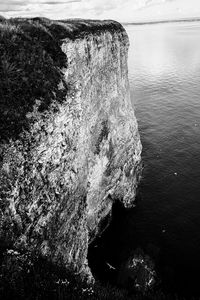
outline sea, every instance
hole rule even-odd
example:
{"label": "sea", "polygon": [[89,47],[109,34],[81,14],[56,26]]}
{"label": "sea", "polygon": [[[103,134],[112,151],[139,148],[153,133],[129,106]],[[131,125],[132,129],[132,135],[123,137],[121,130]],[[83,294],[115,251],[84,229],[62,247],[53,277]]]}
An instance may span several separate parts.
{"label": "sea", "polygon": [[104,261],[117,268],[128,255],[136,249],[140,248],[155,260],[158,276],[166,293],[171,293],[190,297],[200,295],[200,22],[182,22],[178,23],[149,24],[141,25],[129,25],[125,27],[129,37],[130,43],[128,63],[130,88],[132,105],[134,106],[143,148],[142,156],[143,168],[142,178],[140,183],[136,208],[120,213],[115,211],[113,222],[102,238],[99,244]]}

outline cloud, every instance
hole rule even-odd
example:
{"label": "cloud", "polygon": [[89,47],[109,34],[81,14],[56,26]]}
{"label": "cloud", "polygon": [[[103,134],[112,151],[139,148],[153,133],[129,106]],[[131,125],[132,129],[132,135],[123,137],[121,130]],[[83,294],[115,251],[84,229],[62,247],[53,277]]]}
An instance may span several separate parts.
{"label": "cloud", "polygon": [[[0,5],[0,12],[10,12],[18,10],[18,11],[25,12],[30,9],[32,9],[34,15],[35,11],[37,14],[38,8],[39,6],[40,8],[40,13],[41,11],[41,5],[44,6],[53,6],[57,7],[59,5],[67,5],[71,3],[81,2],[82,0],[63,0],[58,1],[52,0],[45,1],[45,0],[21,0],[1,0]],[[44,12],[45,14],[45,7],[43,7]]]}
{"label": "cloud", "polygon": [[15,11],[19,10],[26,5],[26,1],[8,0],[9,1],[3,0],[1,0],[0,5],[0,12],[5,12],[11,10]]}
{"label": "cloud", "polygon": [[152,5],[146,5],[140,12],[136,12],[135,17],[140,20],[142,19],[145,20],[154,20],[158,19],[159,20],[168,19],[189,18],[196,17],[200,17],[200,1],[198,0],[170,0],[156,1],[156,0],[149,3]]}
{"label": "cloud", "polygon": [[7,0],[9,1],[5,0],[1,0],[0,6],[3,5],[9,5],[7,6],[13,5],[17,5],[15,6],[20,5],[24,5],[28,2],[27,1],[17,0]]}
{"label": "cloud", "polygon": [[81,18],[104,19],[114,19],[120,21],[136,21],[160,18],[166,18],[170,16],[194,15],[198,14],[198,10],[200,7],[200,0],[124,0],[57,0],[14,0],[0,0],[0,13],[3,12],[6,17],[14,17],[18,16],[29,17],[39,16],[48,17],[54,19]]}
{"label": "cloud", "polygon": [[81,2],[81,0],[71,0],[65,1],[66,0],[62,1],[40,1],[41,4],[52,5],[59,5],[60,4],[64,5],[70,3]]}

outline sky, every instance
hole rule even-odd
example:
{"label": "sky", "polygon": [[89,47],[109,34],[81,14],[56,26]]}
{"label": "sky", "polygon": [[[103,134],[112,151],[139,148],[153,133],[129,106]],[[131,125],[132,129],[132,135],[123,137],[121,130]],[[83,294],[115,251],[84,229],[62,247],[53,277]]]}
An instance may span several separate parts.
{"label": "sky", "polygon": [[100,19],[113,19],[122,22],[134,22],[186,18],[200,17],[200,0],[57,0],[0,0],[0,15],[7,17],[15,17],[19,16],[24,17],[32,17],[37,16],[55,19],[79,18]]}

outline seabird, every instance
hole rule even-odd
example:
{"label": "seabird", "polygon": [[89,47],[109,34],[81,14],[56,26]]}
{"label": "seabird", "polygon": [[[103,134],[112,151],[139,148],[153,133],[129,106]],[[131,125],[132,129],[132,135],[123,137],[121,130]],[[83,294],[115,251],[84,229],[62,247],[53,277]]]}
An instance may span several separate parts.
{"label": "seabird", "polygon": [[116,270],[116,268],[111,265],[107,262],[106,263],[110,269]]}

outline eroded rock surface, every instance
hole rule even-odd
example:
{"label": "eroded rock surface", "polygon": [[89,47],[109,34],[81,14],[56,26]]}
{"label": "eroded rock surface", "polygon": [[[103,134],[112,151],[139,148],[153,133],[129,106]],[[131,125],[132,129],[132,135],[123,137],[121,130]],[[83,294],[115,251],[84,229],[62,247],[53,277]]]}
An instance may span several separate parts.
{"label": "eroded rock surface", "polygon": [[0,144],[0,235],[1,245],[15,249],[35,251],[52,262],[70,267],[78,273],[88,272],[87,261],[88,243],[103,229],[106,218],[110,215],[113,201],[120,200],[127,208],[134,203],[140,165],[141,145],[135,116],[130,100],[127,63],[128,37],[123,27],[115,21],[99,22],[95,21],[73,20],[61,22],[35,18],[31,20],[17,19],[8,21],[4,20],[0,23],[1,62],[0,67],[1,76],[0,91],[0,111],[1,115],[0,128],[1,139]]}

